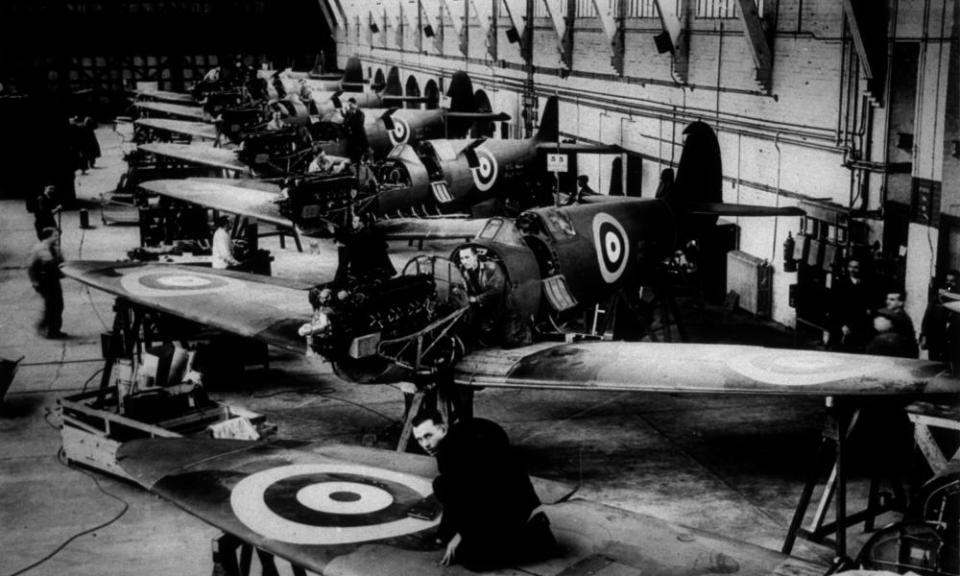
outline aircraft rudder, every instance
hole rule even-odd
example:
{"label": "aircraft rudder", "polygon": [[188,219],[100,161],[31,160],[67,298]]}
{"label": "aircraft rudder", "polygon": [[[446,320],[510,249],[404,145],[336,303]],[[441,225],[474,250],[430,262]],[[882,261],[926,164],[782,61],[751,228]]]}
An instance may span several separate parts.
{"label": "aircraft rudder", "polygon": [[389,96],[403,96],[403,88],[401,83],[399,69],[396,67],[391,67],[388,72],[384,89],[382,94]]}
{"label": "aircraft rudder", "polygon": [[558,101],[556,96],[550,96],[545,105],[536,136],[537,141],[556,141],[559,136],[559,124]]}
{"label": "aircraft rudder", "polygon": [[472,112],[476,111],[476,107],[472,82],[468,74],[464,71],[457,71],[452,75],[447,95],[450,99],[450,110],[454,112]]}

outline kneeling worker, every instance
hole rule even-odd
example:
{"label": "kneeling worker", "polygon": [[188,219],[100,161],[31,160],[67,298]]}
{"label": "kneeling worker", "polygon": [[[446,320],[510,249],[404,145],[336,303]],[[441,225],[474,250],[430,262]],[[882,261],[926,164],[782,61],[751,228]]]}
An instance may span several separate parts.
{"label": "kneeling worker", "polygon": [[444,509],[438,532],[438,541],[447,547],[440,564],[459,563],[472,570],[487,570],[506,566],[512,563],[532,561],[550,555],[556,545],[546,515],[538,509],[540,502],[521,463],[512,453],[506,432],[494,422],[482,419],[468,419],[459,421],[448,427],[437,411],[426,410],[414,419],[414,436],[425,451],[436,457],[439,475],[433,482],[434,493]]}

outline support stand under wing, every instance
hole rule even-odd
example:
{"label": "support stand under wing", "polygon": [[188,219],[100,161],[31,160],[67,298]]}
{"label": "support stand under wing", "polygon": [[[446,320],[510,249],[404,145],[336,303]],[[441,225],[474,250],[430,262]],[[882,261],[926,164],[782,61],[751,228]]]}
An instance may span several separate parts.
{"label": "support stand under wing", "polygon": [[[901,511],[905,509],[906,497],[902,486],[896,478],[890,478],[893,494],[880,492],[880,475],[873,470],[871,474],[868,500],[865,508],[852,514],[847,511],[847,485],[850,456],[849,439],[861,416],[861,409],[829,396],[826,400],[828,411],[815,464],[810,470],[781,551],[786,554],[791,554],[797,536],[816,543],[834,545],[837,558],[847,557],[846,529],[863,521],[865,531],[872,531],[878,516],[889,511]],[[829,461],[831,451],[833,463],[814,516],[807,528],[801,527],[824,464]],[[831,502],[835,497],[835,518],[830,522],[825,521]]]}

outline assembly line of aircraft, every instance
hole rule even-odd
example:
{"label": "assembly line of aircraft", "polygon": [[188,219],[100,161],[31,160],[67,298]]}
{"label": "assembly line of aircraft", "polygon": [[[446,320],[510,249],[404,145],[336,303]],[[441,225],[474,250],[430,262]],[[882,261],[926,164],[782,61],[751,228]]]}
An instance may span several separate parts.
{"label": "assembly line of aircraft", "polygon": [[[532,208],[512,218],[384,220],[378,225],[389,234],[474,238],[454,248],[449,257],[425,256],[413,259],[398,276],[373,279],[367,283],[323,284],[347,295],[315,311],[307,302],[312,286],[251,274],[157,264],[73,261],[63,267],[66,276],[144,308],[256,340],[294,353],[319,352],[347,380],[368,384],[409,381],[424,385],[686,393],[928,398],[960,394],[960,380],[944,363],[808,350],[780,350],[755,346],[611,341],[482,343],[472,333],[459,258],[467,247],[503,274],[505,316],[521,326],[632,295],[654,275],[652,271],[678,248],[705,236],[719,216],[779,217],[803,214],[796,209],[723,204],[719,145],[711,127],[699,122],[689,125],[674,184],[657,198],[603,197],[582,205]],[[120,464],[134,480],[225,532],[314,572],[359,575],[382,573],[386,564],[394,574],[461,573],[436,566],[437,550],[431,539],[435,518],[416,519],[407,512],[430,493],[429,480],[436,472],[431,459],[359,448],[248,444],[231,441],[160,439],[131,442],[121,447]],[[386,150],[378,175],[379,187],[362,209],[379,216],[470,211],[469,207],[497,195],[534,168],[540,150],[619,152],[617,148],[557,144],[557,102],[548,101],[539,133],[527,140],[441,139],[436,134],[448,112],[399,110],[368,114],[369,141]],[[553,492],[537,484],[563,553],[559,557],[521,567],[528,574],[594,573],[608,566],[616,574],[823,574],[824,567],[762,549]],[[280,199],[276,193],[221,181],[163,180],[142,184],[150,192],[284,225],[319,230],[330,202],[320,194]],[[264,492],[288,481],[323,484],[334,479],[344,492],[344,482],[357,484],[358,503],[348,523],[340,513],[292,512],[269,502]],[[371,484],[388,493],[390,504],[372,514],[364,495]]]}

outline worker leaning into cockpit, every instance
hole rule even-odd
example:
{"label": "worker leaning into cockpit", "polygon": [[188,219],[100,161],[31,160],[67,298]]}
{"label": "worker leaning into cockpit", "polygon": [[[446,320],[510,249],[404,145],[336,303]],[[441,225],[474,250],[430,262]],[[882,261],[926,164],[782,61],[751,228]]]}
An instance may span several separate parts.
{"label": "worker leaning into cockpit", "polygon": [[467,337],[475,341],[466,343],[471,347],[476,346],[480,347],[497,346],[511,347],[529,344],[532,339],[531,327],[527,321],[519,316],[510,304],[510,297],[506,276],[498,263],[488,259],[481,260],[476,248],[472,246],[466,246],[459,249],[457,256],[458,264],[464,281],[465,295],[461,295],[471,307],[464,319],[468,329]]}

